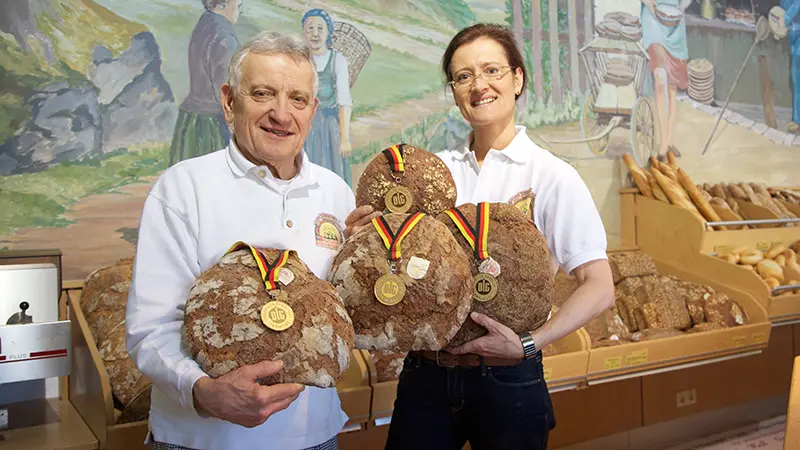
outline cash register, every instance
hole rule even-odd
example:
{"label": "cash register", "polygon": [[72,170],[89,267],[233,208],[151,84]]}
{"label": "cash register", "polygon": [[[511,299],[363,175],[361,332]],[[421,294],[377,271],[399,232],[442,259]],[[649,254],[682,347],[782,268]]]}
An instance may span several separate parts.
{"label": "cash register", "polygon": [[[58,432],[63,429],[65,436],[77,433],[90,449],[93,438],[91,433],[67,400],[67,393],[61,391],[60,377],[70,376],[72,364],[71,322],[65,317],[59,317],[61,290],[61,256],[59,250],[18,251],[0,251],[0,450],[7,448],[74,448],[59,446],[67,443]],[[82,426],[86,433],[80,432]]]}

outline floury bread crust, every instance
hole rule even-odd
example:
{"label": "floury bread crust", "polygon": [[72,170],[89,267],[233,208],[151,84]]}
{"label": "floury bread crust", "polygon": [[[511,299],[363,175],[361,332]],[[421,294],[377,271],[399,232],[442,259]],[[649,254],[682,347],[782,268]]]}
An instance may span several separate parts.
{"label": "floury bread crust", "polygon": [[[401,242],[401,257],[396,274],[401,277],[406,287],[406,294],[398,304],[387,306],[376,300],[374,286],[379,277],[390,272],[388,251],[374,226],[370,223],[346,240],[333,262],[328,278],[340,294],[353,321],[356,335],[355,346],[360,349],[404,352],[419,350],[441,350],[461,327],[470,309],[472,292],[469,259],[445,225],[431,216],[425,215]],[[424,277],[416,280],[409,275],[408,265],[413,256],[430,262]],[[406,218],[407,214],[389,214],[384,216],[395,233]]]}
{"label": "floury bread crust", "polygon": [[[555,277],[552,269],[547,242],[531,220],[515,207],[504,203],[490,203],[489,208],[488,255],[500,264],[501,272],[497,278],[498,290],[496,297],[486,302],[472,301],[472,311],[484,314],[505,325],[517,333],[534,330],[541,326],[547,319],[555,299]],[[471,277],[479,273],[472,248],[448,215],[443,213],[436,218],[446,225],[466,254],[470,255]],[[486,329],[467,318],[462,328],[450,342],[448,347],[455,347],[487,334]],[[476,204],[465,204],[458,208],[471,226],[476,227]]]}
{"label": "floury bread crust", "polygon": [[377,154],[365,169],[359,180],[356,193],[356,206],[370,205],[377,211],[386,211],[385,196],[390,189],[398,185],[406,187],[412,192],[414,199],[413,204],[407,214],[418,212],[434,215],[444,210],[455,207],[456,197],[456,186],[451,174],[443,161],[431,152],[406,144],[402,144],[404,148],[405,172],[397,183],[394,178],[386,156],[381,153]]}
{"label": "floury bread crust", "polygon": [[[193,285],[187,302],[183,333],[192,355],[204,371],[213,379],[240,367],[268,360],[283,360],[284,368],[279,374],[259,381],[264,384],[285,383],[289,382],[325,388],[333,387],[349,366],[354,337],[352,323],[337,293],[328,282],[318,279],[293,252],[285,265],[294,275],[294,280],[282,289],[288,296],[284,301],[294,312],[294,324],[284,331],[272,331],[261,322],[261,307],[273,299],[267,293],[254,257],[248,250],[239,250],[224,256],[219,263],[203,272]],[[267,260],[273,262],[278,255],[278,249],[261,249]]]}
{"label": "floury bread crust", "polygon": [[81,306],[87,319],[87,323],[109,377],[113,395],[123,406],[127,406],[142,390],[149,389],[150,381],[140,373],[129,356],[126,346],[125,327],[125,314],[132,273],[133,257],[120,260],[113,265],[99,269],[91,273],[85,280],[81,296]]}

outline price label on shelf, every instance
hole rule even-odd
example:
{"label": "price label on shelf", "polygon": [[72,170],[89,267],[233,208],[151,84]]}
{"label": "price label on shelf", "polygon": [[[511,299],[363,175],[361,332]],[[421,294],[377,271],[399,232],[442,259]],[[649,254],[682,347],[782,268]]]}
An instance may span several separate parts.
{"label": "price label on shelf", "polygon": [[743,336],[733,337],[733,343],[734,347],[740,347],[745,345],[746,343],[746,337]]}
{"label": "price label on shelf", "polygon": [[768,251],[771,247],[771,243],[767,241],[765,242],[762,241],[757,243],[756,248],[761,251],[764,252]]}
{"label": "price label on shelf", "polygon": [[754,344],[758,344],[766,342],[766,334],[762,333],[756,333],[752,335],[752,341]]}
{"label": "price label on shelf", "polygon": [[635,351],[625,357],[625,365],[630,366],[643,364],[648,361],[648,352],[649,351],[646,349]]}
{"label": "price label on shelf", "polygon": [[604,368],[607,370],[618,369],[622,367],[622,357],[616,356],[618,357],[611,357],[607,358],[604,362]]}
{"label": "price label on shelf", "polygon": [[544,370],[543,370],[545,382],[549,382],[552,378],[552,368],[544,368]]}
{"label": "price label on shelf", "polygon": [[732,248],[728,245],[724,244],[719,244],[721,245],[716,245],[713,250],[714,253],[718,254],[722,254],[727,252]]}

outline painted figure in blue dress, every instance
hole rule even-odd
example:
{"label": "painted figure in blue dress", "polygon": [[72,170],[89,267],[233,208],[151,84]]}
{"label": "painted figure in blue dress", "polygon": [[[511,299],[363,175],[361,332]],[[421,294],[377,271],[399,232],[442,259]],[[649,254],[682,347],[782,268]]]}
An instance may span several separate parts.
{"label": "painted figure in blue dress", "polygon": [[334,33],[334,24],[328,13],[321,9],[313,9],[306,12],[301,20],[305,37],[314,57],[319,77],[318,108],[305,144],[305,152],[311,161],[333,171],[351,185],[351,175],[350,158],[352,151],[350,140],[350,122],[353,103],[350,92],[350,84],[348,63],[343,54],[332,48],[332,37]]}
{"label": "painted figure in blue dress", "polygon": [[789,32],[791,63],[791,72],[793,96],[793,105],[792,120],[788,126],[788,131],[794,133],[800,133],[800,13],[800,0],[781,0],[780,5],[785,11],[784,20]]}

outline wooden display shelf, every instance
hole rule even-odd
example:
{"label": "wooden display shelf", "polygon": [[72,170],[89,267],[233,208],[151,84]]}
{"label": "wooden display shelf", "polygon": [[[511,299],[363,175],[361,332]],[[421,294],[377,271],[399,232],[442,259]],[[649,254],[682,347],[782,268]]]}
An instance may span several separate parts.
{"label": "wooden display shelf", "polygon": [[[69,315],[72,322],[73,344],[73,371],[69,378],[69,400],[84,419],[99,442],[99,449],[128,450],[136,449],[147,450],[150,446],[143,443],[148,431],[148,421],[142,421],[116,425],[115,418],[119,413],[114,408],[110,381],[80,305],[81,287],[76,283],[67,290]],[[370,413],[371,391],[366,363],[358,351],[353,351],[350,367],[337,384],[337,390],[343,410],[350,417],[342,432],[347,432],[362,429],[369,420]]]}
{"label": "wooden display shelf", "polygon": [[71,290],[67,292],[69,317],[72,323],[73,357],[73,370],[69,378],[69,400],[85,421],[99,442],[99,449],[128,450],[138,449],[143,450],[149,449],[149,445],[143,444],[148,432],[147,420],[123,424],[115,424],[115,412],[110,381],[103,362],[90,331],[80,303],[81,290]]}
{"label": "wooden display shelf", "polygon": [[58,421],[42,425],[0,431],[0,449],[53,450],[93,450],[98,449],[98,441],[76,410],[67,400],[49,399],[47,401],[58,416]]}
{"label": "wooden display shelf", "polygon": [[707,231],[704,224],[693,214],[683,209],[667,203],[636,195],[636,237],[640,249],[653,256],[694,271],[699,271],[706,276],[752,295],[767,309],[769,319],[775,325],[790,323],[800,320],[800,294],[788,294],[773,296],[770,288],[756,273],[719,259],[711,255],[741,245],[764,250],[780,243],[788,246],[800,239],[800,227],[764,228],[741,230],[723,230]]}
{"label": "wooden display shelf", "polygon": [[685,368],[758,353],[767,346],[772,326],[768,321],[766,310],[752,295],[735,289],[715,279],[700,275],[696,272],[683,269],[659,259],[659,257],[648,253],[653,258],[658,271],[663,275],[673,275],[683,280],[710,286],[718,292],[724,293],[739,304],[749,318],[749,323],[741,326],[648,341],[623,344],[617,346],[594,348],[589,351],[589,360],[587,379],[590,385]]}

